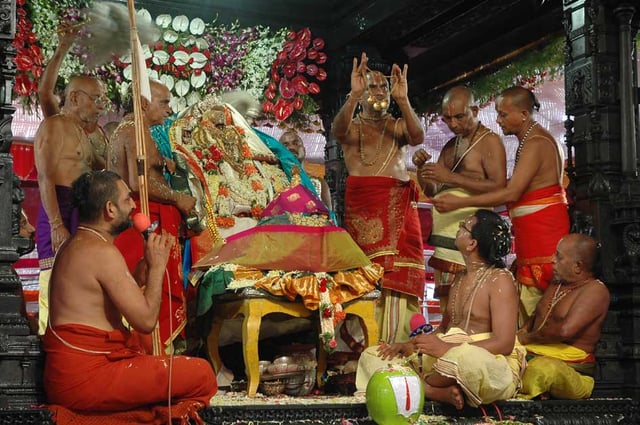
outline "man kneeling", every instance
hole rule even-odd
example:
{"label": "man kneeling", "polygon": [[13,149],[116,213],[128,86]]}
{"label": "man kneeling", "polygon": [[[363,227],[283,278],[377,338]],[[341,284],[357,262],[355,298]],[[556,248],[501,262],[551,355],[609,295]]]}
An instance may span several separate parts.
{"label": "man kneeling", "polygon": [[107,171],[92,171],[81,175],[72,185],[73,200],[79,211],[80,225],[76,234],[63,245],[57,255],[51,276],[49,324],[44,337],[44,348],[47,354],[44,381],[48,402],[73,410],[88,411],[123,411],[155,404],[191,400],[207,405],[217,390],[215,375],[206,360],[175,355],[172,359],[144,354],[133,333],[123,326],[123,317],[132,328],[141,333],[151,333],[158,320],[161,297],[161,287],[168,258],[174,239],[168,234],[150,234],[145,248],[146,274],[146,287],[143,293],[129,272],[123,257],[113,243],[114,238],[131,224],[131,214],[135,206],[130,189],[117,174]]}
{"label": "man kneeling", "polygon": [[518,296],[515,282],[510,272],[505,269],[503,258],[509,253],[511,242],[509,227],[499,215],[487,210],[479,210],[460,223],[455,242],[464,259],[466,270],[457,277],[452,286],[446,310],[440,326],[434,333],[418,335],[408,342],[371,347],[363,353],[359,361],[356,383],[357,390],[364,390],[370,377],[378,368],[386,366],[390,362],[408,361],[424,378],[426,399],[451,403],[458,409],[463,409],[466,400],[469,405],[476,406],[514,397],[519,389],[525,364],[524,357],[525,351],[516,341],[518,306]]}

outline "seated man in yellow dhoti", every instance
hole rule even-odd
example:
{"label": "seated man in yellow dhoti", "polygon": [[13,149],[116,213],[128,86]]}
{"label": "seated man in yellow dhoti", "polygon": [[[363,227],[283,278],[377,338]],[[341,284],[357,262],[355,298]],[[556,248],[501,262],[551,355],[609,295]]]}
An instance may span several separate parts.
{"label": "seated man in yellow dhoti", "polygon": [[594,386],[595,357],[594,353],[608,309],[610,297],[607,287],[599,280],[594,277],[593,269],[597,259],[597,243],[590,236],[579,234],[569,234],[560,240],[552,260],[555,280],[545,291],[536,308],[535,314],[518,332],[519,339],[526,348],[530,358],[523,380],[523,387],[518,397],[529,399],[537,397],[546,398],[551,397],[561,399],[581,399],[590,397]]}
{"label": "seated man in yellow dhoti", "polygon": [[370,347],[360,357],[356,379],[357,391],[365,390],[369,379],[375,371],[391,362],[405,362],[414,367],[424,380],[426,398],[451,404],[461,410],[466,402],[472,406],[512,398],[520,388],[521,376],[525,365],[524,348],[517,343],[516,332],[518,309],[518,296],[514,279],[510,272],[504,268],[503,257],[510,251],[511,239],[508,224],[493,211],[479,210],[459,224],[456,240],[456,245],[465,259],[466,271],[459,274],[452,286],[449,303],[440,326],[434,333],[418,335],[408,342]]}
{"label": "seated man in yellow dhoti", "polygon": [[[436,197],[443,192],[465,197],[477,193],[485,193],[506,186],[506,153],[500,137],[481,123],[478,119],[478,108],[471,90],[463,86],[455,86],[444,95],[442,103],[442,119],[456,136],[446,142],[436,163],[427,163],[432,156],[422,149],[415,152],[412,159],[417,168],[417,179],[425,194],[430,197]],[[478,209],[474,207],[464,207],[447,212],[441,212],[434,208],[432,232],[428,242],[435,247],[434,253],[429,260],[429,265],[434,268],[435,297],[440,299],[441,311],[445,311],[451,285],[457,274],[465,269],[463,258],[455,245],[455,238],[459,222]]]}

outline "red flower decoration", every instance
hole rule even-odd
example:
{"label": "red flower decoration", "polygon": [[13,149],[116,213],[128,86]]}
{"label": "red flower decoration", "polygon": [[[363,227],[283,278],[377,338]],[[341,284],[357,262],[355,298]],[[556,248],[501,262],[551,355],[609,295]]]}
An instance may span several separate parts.
{"label": "red flower decoration", "polygon": [[332,314],[332,309],[328,307],[324,309],[322,314],[324,318],[330,318]]}
{"label": "red flower decoration", "polygon": [[[271,66],[270,81],[264,92],[264,100],[262,104],[263,111],[267,114],[273,114],[278,121],[283,121],[287,119],[296,111],[304,109],[305,101],[308,95],[320,93],[320,86],[316,83],[323,81],[327,78],[326,71],[317,65],[326,62],[327,55],[321,51],[324,47],[324,40],[320,38],[312,39],[310,28],[304,28],[298,31],[289,31],[283,44],[282,49],[277,55]],[[318,80],[310,82],[307,77]]]}
{"label": "red flower decoration", "polygon": [[37,43],[37,38],[33,30],[33,24],[29,17],[28,9],[26,9],[26,1],[22,0],[18,0],[16,4],[17,6],[17,18],[16,33],[12,45],[16,48],[17,54],[15,58],[16,70],[16,78],[14,88],[15,93],[19,96],[24,97],[25,104],[29,104],[30,102],[37,103],[38,80],[42,77],[44,60],[40,46]]}
{"label": "red flower decoration", "polygon": [[319,282],[319,291],[322,292],[326,292],[327,288],[327,279],[325,278],[321,278]]}

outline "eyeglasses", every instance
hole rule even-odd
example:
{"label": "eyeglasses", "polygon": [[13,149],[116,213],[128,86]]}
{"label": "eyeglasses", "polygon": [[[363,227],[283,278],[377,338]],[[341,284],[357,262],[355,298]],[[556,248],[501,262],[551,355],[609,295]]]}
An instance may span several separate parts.
{"label": "eyeglasses", "polygon": [[459,228],[464,230],[471,234],[472,233],[471,229],[469,229],[464,221],[460,221],[462,222],[459,222]]}
{"label": "eyeglasses", "polygon": [[102,95],[92,95],[83,90],[78,89],[74,92],[79,92],[85,95],[90,99],[93,101],[96,106],[104,106],[111,102],[110,101],[106,96]]}

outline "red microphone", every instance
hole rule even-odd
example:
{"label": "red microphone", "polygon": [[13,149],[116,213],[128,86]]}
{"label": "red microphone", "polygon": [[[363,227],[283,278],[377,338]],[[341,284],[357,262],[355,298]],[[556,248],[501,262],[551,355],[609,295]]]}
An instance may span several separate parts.
{"label": "red microphone", "polygon": [[410,324],[411,332],[409,336],[412,338],[418,335],[431,333],[433,330],[433,326],[427,323],[425,317],[419,313],[415,313],[410,320]]}
{"label": "red microphone", "polygon": [[134,215],[132,219],[134,228],[141,233],[146,240],[151,232],[153,232],[158,226],[158,222],[151,223],[149,217],[143,213],[139,212]]}

